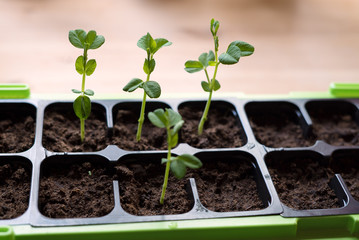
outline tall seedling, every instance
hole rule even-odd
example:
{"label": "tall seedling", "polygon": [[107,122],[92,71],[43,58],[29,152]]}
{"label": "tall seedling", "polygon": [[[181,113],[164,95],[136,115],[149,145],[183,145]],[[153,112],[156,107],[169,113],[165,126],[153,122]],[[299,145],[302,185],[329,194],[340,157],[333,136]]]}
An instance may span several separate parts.
{"label": "tall seedling", "polygon": [[[194,73],[199,71],[204,70],[205,75],[207,81],[202,81],[201,84],[202,87],[205,92],[209,92],[209,97],[207,102],[202,116],[198,128],[198,134],[201,135],[203,131],[204,123],[206,122],[208,113],[210,107],[213,91],[216,91],[220,89],[220,84],[216,78],[218,68],[220,64],[229,65],[235,64],[239,61],[240,57],[250,56],[254,51],[254,47],[246,42],[240,41],[235,41],[229,44],[226,52],[221,54],[218,58],[219,41],[217,34],[219,27],[219,22],[213,19],[212,19],[210,23],[210,30],[212,34],[214,42],[214,52],[210,50],[209,53],[203,53],[199,56],[198,61],[194,60],[190,60],[185,63],[185,70],[190,73]],[[210,79],[207,69],[210,66],[214,67],[213,77]]]}
{"label": "tall seedling", "polygon": [[144,62],[143,66],[143,70],[147,76],[145,82],[141,79],[137,78],[133,78],[123,89],[123,91],[132,92],[138,88],[143,88],[144,90],[143,98],[141,108],[140,116],[138,120],[138,127],[136,136],[136,140],[140,141],[141,137],[142,127],[145,118],[145,114],[146,96],[149,96],[151,98],[156,98],[160,97],[161,93],[161,89],[159,84],[155,81],[150,80],[150,74],[154,71],[156,63],[153,57],[156,52],[162,47],[171,45],[172,43],[165,39],[161,38],[153,39],[151,35],[148,33],[140,38],[138,42],[137,41],[137,46],[147,52],[147,57]]}
{"label": "tall seedling", "polygon": [[172,171],[176,178],[180,179],[184,177],[186,173],[186,166],[193,169],[197,169],[202,166],[202,162],[196,157],[192,155],[188,154],[183,154],[172,158],[171,149],[177,145],[178,141],[178,133],[182,126],[184,122],[180,114],[170,109],[162,110],[164,109],[156,109],[155,111],[148,114],[148,117],[152,124],[160,128],[165,128],[167,132],[167,139],[168,149],[167,158],[162,158],[162,163],[166,163],[166,167],[160,200],[160,204],[164,203],[165,194],[168,182],[169,174],[170,170]]}
{"label": "tall seedling", "polygon": [[76,115],[80,120],[81,136],[81,140],[83,143],[85,136],[85,120],[90,116],[91,110],[91,101],[89,97],[94,95],[94,91],[90,89],[85,89],[85,80],[86,76],[92,75],[96,68],[97,64],[95,59],[88,60],[87,50],[92,49],[97,49],[105,42],[105,38],[101,35],[97,35],[96,31],[91,30],[87,34],[83,29],[78,29],[69,31],[69,40],[74,47],[78,48],[83,49],[83,55],[79,56],[76,60],[75,64],[76,70],[82,77],[82,83],[81,90],[73,89],[71,90],[76,94],[81,94],[75,100],[73,104],[73,108]]}

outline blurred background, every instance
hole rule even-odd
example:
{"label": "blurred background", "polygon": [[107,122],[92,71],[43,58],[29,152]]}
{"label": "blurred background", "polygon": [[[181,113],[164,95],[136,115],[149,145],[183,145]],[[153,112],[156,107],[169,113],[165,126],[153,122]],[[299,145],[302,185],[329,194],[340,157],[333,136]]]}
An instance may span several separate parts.
{"label": "blurred background", "polygon": [[95,30],[107,40],[100,49],[89,51],[89,58],[97,59],[97,68],[93,75],[87,78],[86,87],[92,89],[97,93],[118,93],[126,95],[121,89],[133,77],[146,78],[142,68],[146,53],[136,45],[139,38],[149,32],[155,38],[165,38],[173,42],[172,46],[161,49],[155,56],[157,66],[151,78],[161,84],[163,93],[202,92],[200,83],[205,77],[203,72],[189,74],[183,70],[185,60],[196,60],[201,53],[213,49],[213,42],[209,28],[211,17],[220,21],[219,37],[220,45],[220,52],[224,52],[231,41],[240,40],[250,43],[255,47],[255,53],[249,57],[241,58],[238,64],[229,66],[220,66],[217,78],[222,85],[221,92],[243,92],[249,94],[270,94],[287,93],[291,91],[327,91],[330,82],[359,82],[359,0],[353,0],[112,0],[0,0],[0,83],[28,83],[33,93],[70,93],[70,88],[81,88],[81,76],[75,71],[74,62],[82,51],[73,47],[68,40],[68,31],[79,28],[86,30]]}

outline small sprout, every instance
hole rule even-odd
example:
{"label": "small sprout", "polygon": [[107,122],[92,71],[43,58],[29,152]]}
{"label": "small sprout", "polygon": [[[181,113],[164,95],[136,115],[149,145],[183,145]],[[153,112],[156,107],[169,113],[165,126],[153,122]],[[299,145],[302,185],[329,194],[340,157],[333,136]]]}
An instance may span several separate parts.
{"label": "small sprout", "polygon": [[89,176],[92,176],[92,172],[90,171],[88,171]]}
{"label": "small sprout", "polygon": [[79,56],[76,60],[75,65],[76,70],[82,77],[82,85],[81,90],[73,89],[72,88],[72,92],[76,94],[81,94],[75,100],[73,104],[73,108],[76,115],[80,120],[81,134],[81,140],[83,143],[85,136],[85,120],[90,116],[91,110],[91,101],[89,97],[94,95],[94,91],[90,89],[85,89],[85,81],[86,75],[88,76],[92,75],[96,68],[97,64],[95,59],[88,60],[87,51],[90,49],[97,49],[105,42],[105,38],[101,35],[97,35],[96,31],[92,30],[87,33],[83,29],[78,29],[69,31],[69,40],[74,47],[79,48],[84,50],[83,55]]}
{"label": "small sprout", "polygon": [[163,186],[160,201],[161,204],[163,204],[168,181],[169,173],[170,169],[172,171],[176,178],[180,179],[184,177],[186,173],[186,166],[193,169],[197,169],[202,166],[202,162],[196,157],[192,155],[188,154],[183,154],[179,156],[173,157],[171,155],[171,149],[177,145],[178,141],[178,133],[182,126],[184,122],[180,114],[170,109],[162,110],[164,109],[157,109],[153,112],[149,112],[148,117],[152,124],[160,128],[166,128],[167,132],[167,139],[168,149],[167,158],[162,158],[162,163],[166,163],[166,167]]}
{"label": "small sprout", "polygon": [[131,79],[128,83],[122,90],[128,92],[132,92],[139,88],[143,88],[144,92],[140,116],[138,120],[138,127],[136,136],[136,140],[140,141],[141,137],[142,127],[145,117],[145,112],[146,96],[149,96],[151,98],[159,98],[161,94],[161,89],[159,84],[155,81],[150,80],[150,74],[154,71],[156,63],[153,57],[156,52],[163,46],[170,46],[172,43],[165,39],[161,38],[153,39],[149,33],[140,38],[136,45],[141,48],[147,52],[147,57],[144,62],[143,70],[147,76],[146,80],[144,81],[138,78]]}
{"label": "small sprout", "polygon": [[[250,56],[254,51],[254,47],[246,42],[238,41],[231,42],[226,51],[227,52],[220,54],[219,58],[218,56],[219,41],[217,34],[219,27],[219,21],[212,19],[210,25],[210,30],[212,34],[214,42],[214,52],[210,51],[207,53],[203,53],[199,56],[198,61],[192,60],[186,61],[185,66],[185,70],[189,73],[194,73],[199,71],[204,70],[206,77],[207,81],[202,81],[201,84],[202,88],[205,92],[209,92],[209,97],[207,102],[202,116],[198,128],[198,134],[201,135],[203,131],[204,123],[206,122],[208,113],[210,107],[212,95],[213,91],[216,91],[220,89],[220,84],[216,78],[218,68],[219,64],[230,65],[237,63],[241,57]],[[213,76],[210,80],[208,73],[207,68],[211,66],[215,66]]]}

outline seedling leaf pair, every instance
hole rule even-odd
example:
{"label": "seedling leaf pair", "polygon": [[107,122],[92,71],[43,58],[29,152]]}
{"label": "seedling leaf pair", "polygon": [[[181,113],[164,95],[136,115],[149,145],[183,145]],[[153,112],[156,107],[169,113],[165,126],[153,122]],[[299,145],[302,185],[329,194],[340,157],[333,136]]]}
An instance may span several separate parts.
{"label": "seedling leaf pair", "polygon": [[149,81],[145,82],[142,80],[138,78],[133,78],[123,89],[124,91],[131,92],[135,91],[138,88],[143,88],[146,94],[151,98],[157,98],[159,97],[161,93],[161,89],[159,84],[157,82],[153,81]]}
{"label": "seedling leaf pair", "polygon": [[[171,157],[170,162],[171,162],[170,169],[175,176],[176,178],[181,179],[184,177],[187,171],[187,167],[194,169],[198,169],[198,168],[202,167],[202,162],[196,157],[192,155],[188,154],[182,154],[182,155],[175,157]],[[167,163],[169,159],[163,158],[161,163]]]}
{"label": "seedling leaf pair", "polygon": [[251,45],[245,42],[241,41],[233,41],[228,47],[227,51],[219,56],[219,60],[222,64],[229,65],[237,63],[239,61],[240,57],[248,56],[252,55],[254,51],[254,47]]}
{"label": "seedling leaf pair", "polygon": [[69,31],[69,40],[73,46],[83,49],[96,49],[100,47],[105,41],[105,39],[102,35],[98,35],[97,36],[96,31],[92,30],[87,33],[84,30],[80,29],[76,29],[78,30],[73,30]]}

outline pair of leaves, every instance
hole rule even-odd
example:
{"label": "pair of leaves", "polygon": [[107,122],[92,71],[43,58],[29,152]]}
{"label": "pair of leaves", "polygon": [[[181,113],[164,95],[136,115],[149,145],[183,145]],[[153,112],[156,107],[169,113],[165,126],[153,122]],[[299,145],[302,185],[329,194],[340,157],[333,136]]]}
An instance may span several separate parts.
{"label": "pair of leaves", "polygon": [[96,68],[97,64],[95,59],[92,59],[84,63],[84,58],[83,56],[79,56],[76,60],[75,64],[76,70],[78,73],[82,75],[85,72],[86,75],[88,76],[92,75]]}
{"label": "pair of leaves", "polygon": [[192,60],[187,61],[185,64],[185,70],[190,73],[194,73],[202,70],[209,66],[213,66],[216,64],[215,61],[215,56],[213,52],[214,51],[209,51],[209,53],[203,53],[199,56],[198,61]]}
{"label": "pair of leaves", "polygon": [[[86,89],[84,92],[85,95],[89,96],[93,96],[94,95],[94,91],[90,89]],[[80,94],[83,92],[81,91],[76,89],[72,89],[72,92],[76,94]]]}
{"label": "pair of leaves", "polygon": [[76,29],[78,30],[73,30],[69,31],[69,35],[68,38],[72,45],[78,48],[85,49],[96,49],[100,47],[105,42],[105,38],[101,35],[97,35],[96,31],[92,30],[87,33],[84,30],[80,29]]}
{"label": "pair of leaves", "polygon": [[133,92],[134,91],[138,88],[143,88],[147,95],[151,98],[156,98],[160,97],[161,93],[161,89],[159,84],[157,82],[153,81],[148,81],[144,82],[144,81],[138,78],[134,78],[130,80],[123,89],[123,91],[129,92]]}
{"label": "pair of leaves", "polygon": [[221,64],[229,65],[237,63],[239,61],[240,57],[243,57],[252,55],[254,51],[254,47],[248,43],[241,41],[233,41],[228,47],[226,52],[221,54],[219,57],[219,62],[223,63]]}
{"label": "pair of leaves", "polygon": [[[204,81],[201,82],[202,89],[206,92],[210,92],[211,90],[210,84],[208,82]],[[219,82],[217,81],[219,80],[214,80],[214,84],[213,89],[215,91],[219,90],[220,88],[221,87]]]}
{"label": "pair of leaves", "polygon": [[163,38],[161,38],[153,39],[151,35],[148,32],[147,34],[140,38],[137,43],[137,46],[143,49],[153,55],[154,54],[161,48],[164,46],[169,46],[173,43]]}
{"label": "pair of leaves", "polygon": [[216,36],[219,28],[219,21],[216,20],[212,18],[211,20],[210,27],[211,32],[213,36]]}
{"label": "pair of leaves", "polygon": [[176,112],[171,109],[166,109],[165,111],[162,109],[156,109],[155,111],[148,113],[148,117],[152,124],[160,128],[166,128],[167,130],[167,140],[168,144],[170,147],[174,147],[177,145],[178,141],[178,133],[184,123],[181,116],[178,112]]}
{"label": "pair of leaves", "polygon": [[91,110],[91,101],[89,97],[88,96],[80,95],[80,96],[76,98],[73,104],[73,108],[76,115],[79,119],[83,119],[85,120],[90,116]]}
{"label": "pair of leaves", "polygon": [[156,64],[154,59],[149,59],[151,60],[145,59],[144,66],[143,64],[143,69],[146,74],[149,74],[153,72],[155,68],[155,64]]}
{"label": "pair of leaves", "polygon": [[[197,169],[201,167],[202,167],[202,162],[196,157],[192,155],[188,154],[182,154],[182,155],[175,157],[171,157],[170,161],[171,163],[170,168],[176,178],[180,179],[184,177],[186,173],[187,169],[186,168],[188,167],[192,169]],[[165,163],[168,162],[168,159],[163,158],[161,163]]]}

